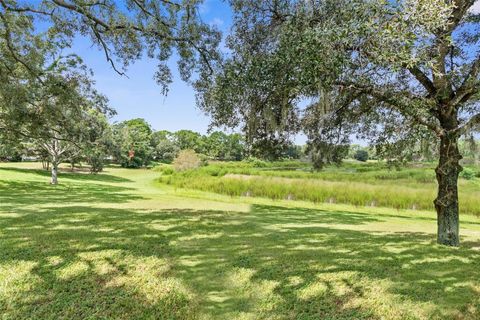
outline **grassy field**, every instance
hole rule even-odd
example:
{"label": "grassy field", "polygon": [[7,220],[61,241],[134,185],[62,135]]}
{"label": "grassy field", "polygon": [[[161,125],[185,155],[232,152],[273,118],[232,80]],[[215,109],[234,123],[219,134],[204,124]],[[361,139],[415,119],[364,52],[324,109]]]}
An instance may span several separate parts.
{"label": "grassy field", "polygon": [[[251,163],[216,163],[198,169],[179,172],[173,172],[168,166],[158,167],[162,175],[159,181],[180,188],[194,189],[224,194],[232,196],[247,196],[266,197],[272,199],[289,199],[309,201],[317,203],[336,203],[349,204],[357,206],[384,207],[400,209],[434,210],[433,201],[436,197],[437,187],[434,170],[435,164],[412,165],[406,168],[398,169],[389,168],[383,163],[369,163],[347,162],[340,167],[331,166],[320,172],[311,172],[311,168],[300,162],[289,162],[285,163],[274,163],[264,167],[257,167]],[[459,181],[460,199],[460,209],[462,213],[480,216],[480,178],[474,175],[480,175],[480,168],[469,167],[464,170],[474,173],[468,180],[462,177]]]}
{"label": "grassy field", "polygon": [[50,186],[47,172],[40,170],[39,164],[0,164],[0,319],[315,319],[480,319],[480,218],[463,214],[461,218],[462,247],[458,248],[441,247],[435,244],[436,221],[432,212],[380,208],[249,197],[235,197],[159,184],[160,173],[152,170],[133,170],[110,168],[100,175],[61,172],[59,186]]}

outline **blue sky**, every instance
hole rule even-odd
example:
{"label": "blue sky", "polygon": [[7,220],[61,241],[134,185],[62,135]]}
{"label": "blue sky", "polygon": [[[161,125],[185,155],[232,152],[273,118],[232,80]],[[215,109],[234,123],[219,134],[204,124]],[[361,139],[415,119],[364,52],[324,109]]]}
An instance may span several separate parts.
{"label": "blue sky", "polygon": [[[106,60],[103,52],[92,46],[88,39],[78,38],[74,43],[72,50],[81,56],[85,62],[95,73],[96,87],[109,98],[111,106],[116,109],[117,115],[111,121],[121,121],[134,118],[144,118],[152,125],[153,129],[175,131],[182,129],[189,129],[205,134],[210,122],[209,118],[195,107],[195,94],[193,89],[179,79],[174,59],[170,63],[174,77],[174,81],[170,87],[168,95],[163,97],[160,87],[155,83],[153,77],[157,62],[146,57],[138,61],[129,67],[127,71],[127,77],[123,77],[117,74]],[[230,30],[232,14],[228,4],[221,0],[205,0],[200,9],[203,20],[207,23],[216,25],[225,34]],[[297,144],[303,144],[307,141],[305,135],[299,135],[294,139]],[[480,0],[478,0],[470,11],[480,13]],[[364,144],[364,142],[353,139],[354,143]]]}
{"label": "blue sky", "polygon": [[[75,42],[72,49],[83,58],[85,63],[94,71],[97,89],[109,98],[111,106],[116,109],[117,115],[111,120],[120,121],[135,118],[145,118],[155,130],[167,130],[174,131],[182,129],[189,129],[202,133],[206,133],[210,120],[195,105],[194,90],[179,79],[174,58],[170,64],[174,75],[174,81],[169,88],[168,96],[162,96],[160,88],[153,79],[157,61],[145,57],[127,68],[127,77],[123,77],[115,73],[105,58],[104,54],[95,47],[86,39],[79,38]],[[203,20],[208,23],[217,25],[224,33],[228,31],[231,24],[231,12],[228,4],[220,0],[206,0],[200,9]]]}

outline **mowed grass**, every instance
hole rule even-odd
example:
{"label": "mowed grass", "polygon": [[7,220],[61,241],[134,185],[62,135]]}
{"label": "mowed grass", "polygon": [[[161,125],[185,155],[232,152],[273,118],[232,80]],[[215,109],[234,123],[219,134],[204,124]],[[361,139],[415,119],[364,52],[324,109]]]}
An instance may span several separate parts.
{"label": "mowed grass", "polygon": [[[331,166],[320,172],[311,172],[309,167],[299,167],[303,164],[299,162],[287,162],[283,168],[280,161],[271,167],[256,168],[247,163],[214,163],[208,166],[197,169],[180,172],[173,172],[169,167],[163,166],[157,170],[162,173],[160,182],[180,188],[186,188],[218,193],[234,196],[243,196],[264,197],[277,200],[282,199],[300,200],[318,203],[333,203],[350,204],[355,206],[382,207],[398,209],[429,210],[434,211],[433,199],[437,196],[437,184],[434,171],[434,165],[411,166],[400,170],[388,168],[385,163],[357,163],[347,162],[340,167]],[[472,176],[471,180],[459,178],[459,189],[460,209],[462,213],[480,216],[480,178]],[[476,172],[480,172],[480,168],[467,168]]]}
{"label": "mowed grass", "polygon": [[0,164],[0,319],[480,319],[480,218],[463,215],[461,225],[462,245],[459,249],[435,245],[435,216],[428,212],[356,207],[331,204],[313,204],[309,202],[229,197],[197,191],[177,190],[157,183],[159,173],[149,170],[131,170],[110,168],[98,176],[81,173],[60,173],[60,186],[49,186],[47,173],[39,169],[39,164]]}

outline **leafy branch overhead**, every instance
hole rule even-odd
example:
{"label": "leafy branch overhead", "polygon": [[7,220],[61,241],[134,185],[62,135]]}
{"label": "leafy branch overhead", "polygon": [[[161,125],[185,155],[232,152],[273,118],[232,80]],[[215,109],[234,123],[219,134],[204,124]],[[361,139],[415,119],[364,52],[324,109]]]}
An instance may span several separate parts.
{"label": "leafy branch overhead", "polygon": [[[480,129],[479,91],[480,52],[478,48],[480,15],[473,11],[474,0],[419,0],[387,1],[339,0],[305,1],[273,0],[259,2],[251,0],[243,1],[231,0],[235,12],[233,31],[227,41],[231,54],[216,71],[214,80],[197,82],[199,105],[213,117],[214,123],[230,126],[249,125],[251,110],[263,110],[263,114],[282,115],[281,120],[272,116],[271,127],[279,132],[288,131],[288,119],[306,118],[301,129],[308,134],[311,141],[325,138],[346,142],[338,136],[370,139],[376,145],[388,145],[398,141],[413,141],[412,137],[432,135],[440,142],[440,162],[436,172],[440,188],[436,203],[438,211],[458,213],[457,181],[460,170],[458,144],[459,137]],[[442,243],[458,243],[458,230],[450,230]],[[314,102],[305,112],[302,106],[306,100]],[[451,221],[447,223],[455,229],[458,223]]]}
{"label": "leafy branch overhead", "polygon": [[[217,49],[221,34],[213,27],[203,22],[199,16],[198,7],[201,2],[197,0],[178,3],[170,0],[154,1],[137,0],[115,1],[102,0],[92,1],[45,0],[26,4],[13,0],[0,0],[0,15],[2,26],[2,42],[5,42],[11,55],[28,70],[37,73],[43,72],[27,56],[30,50],[36,49],[32,38],[52,40],[51,43],[61,48],[70,47],[75,36],[79,34],[88,38],[103,51],[106,59],[116,72],[123,75],[128,65],[146,53],[148,57],[158,59],[158,64],[155,79],[162,87],[165,93],[168,85],[172,80],[171,74],[167,61],[175,50],[179,54],[178,67],[183,80],[187,80],[196,72],[212,73],[213,64],[220,58]],[[47,25],[47,31],[40,26]],[[28,44],[27,49],[21,44]]]}

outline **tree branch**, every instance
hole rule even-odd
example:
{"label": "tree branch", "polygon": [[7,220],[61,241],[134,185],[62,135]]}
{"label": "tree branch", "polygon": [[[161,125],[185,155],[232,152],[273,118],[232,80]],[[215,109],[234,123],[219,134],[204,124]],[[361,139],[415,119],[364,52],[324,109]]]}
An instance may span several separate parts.
{"label": "tree branch", "polygon": [[479,74],[480,70],[480,53],[473,62],[468,73],[460,86],[456,91],[454,98],[452,100],[452,105],[456,106],[466,100],[465,97],[470,98],[468,97],[475,93],[475,83]]}
{"label": "tree branch", "polygon": [[473,116],[473,117],[462,126],[457,129],[456,132],[460,135],[462,135],[469,132],[470,131],[476,129],[478,126],[480,129],[480,113]]}
{"label": "tree branch", "polygon": [[[372,86],[366,86],[353,83],[336,83],[348,88],[359,93],[369,95],[395,108],[399,112],[403,115],[411,118],[418,123],[425,126],[434,132],[439,136],[443,135],[444,131],[439,125],[434,123],[423,117],[419,114],[415,112],[409,112],[412,108],[411,106],[406,104],[402,102],[397,93],[393,93],[382,90],[377,89]],[[412,101],[419,98],[417,97],[409,97],[409,100]]]}
{"label": "tree branch", "polygon": [[437,91],[433,83],[427,75],[423,72],[416,66],[408,68],[409,72],[415,77],[420,84],[422,84],[425,89],[426,89],[430,96],[435,96],[435,95]]}
{"label": "tree branch", "polygon": [[18,63],[25,67],[28,72],[39,80],[43,85],[44,81],[40,78],[41,73],[32,69],[22,58],[17,55],[16,51],[12,42],[11,30],[10,29],[9,24],[5,16],[0,11],[0,18],[2,21],[5,27],[5,33],[4,35],[7,48],[11,55],[14,60]]}

